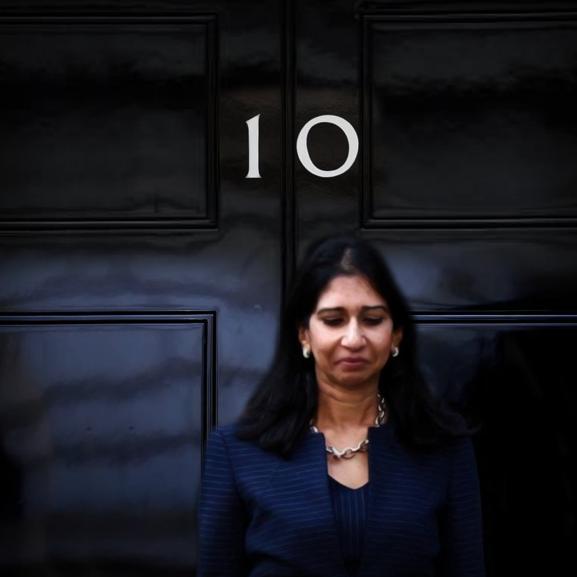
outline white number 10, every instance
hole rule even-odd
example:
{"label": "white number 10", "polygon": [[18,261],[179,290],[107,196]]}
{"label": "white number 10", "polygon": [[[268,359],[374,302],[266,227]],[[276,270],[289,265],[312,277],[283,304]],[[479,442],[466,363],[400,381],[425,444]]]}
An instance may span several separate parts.
{"label": "white number 10", "polygon": [[[296,149],[299,160],[306,170],[315,175],[324,178],[331,178],[345,173],[354,163],[358,154],[359,142],[355,129],[347,120],[335,115],[321,115],[310,120],[303,126],[298,135],[296,145]],[[322,170],[313,163],[308,150],[308,135],[311,128],[320,123],[333,124],[342,130],[348,140],[348,154],[344,163],[339,167],[333,170]],[[246,178],[261,178],[259,170],[259,114],[246,121],[248,132],[249,158],[249,167]]]}

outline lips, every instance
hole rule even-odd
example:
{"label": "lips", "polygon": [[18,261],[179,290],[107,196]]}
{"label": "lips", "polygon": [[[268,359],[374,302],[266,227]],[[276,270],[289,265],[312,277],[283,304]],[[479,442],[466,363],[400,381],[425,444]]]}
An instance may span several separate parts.
{"label": "lips", "polygon": [[337,364],[342,364],[346,366],[356,367],[359,366],[365,365],[368,361],[368,360],[362,357],[347,357],[339,360]]}

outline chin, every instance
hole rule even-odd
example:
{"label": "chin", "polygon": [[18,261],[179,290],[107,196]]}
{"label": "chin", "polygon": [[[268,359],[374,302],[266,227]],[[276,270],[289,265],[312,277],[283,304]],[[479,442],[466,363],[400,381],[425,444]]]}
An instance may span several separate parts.
{"label": "chin", "polygon": [[352,387],[357,385],[361,385],[370,379],[370,375],[356,373],[358,374],[350,374],[340,375],[335,381],[344,386]]}

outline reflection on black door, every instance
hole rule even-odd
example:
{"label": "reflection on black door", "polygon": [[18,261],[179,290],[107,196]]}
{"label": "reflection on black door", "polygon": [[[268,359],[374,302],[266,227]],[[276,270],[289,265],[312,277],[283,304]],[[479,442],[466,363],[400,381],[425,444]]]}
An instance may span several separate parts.
{"label": "reflection on black door", "polygon": [[[0,6],[0,123],[0,477],[0,568],[2,574],[63,576],[192,575],[196,565],[196,516],[203,443],[211,426],[235,419],[271,357],[279,307],[296,259],[308,242],[333,231],[352,230],[375,242],[386,257],[413,307],[419,330],[422,363],[432,389],[484,426],[474,440],[481,479],[488,575],[532,573],[563,575],[575,572],[571,545],[575,539],[575,377],[571,346],[576,342],[577,244],[577,120],[576,116],[577,18],[574,3],[406,2],[336,0],[173,2],[2,2]],[[302,167],[295,152],[296,136],[307,121],[325,113],[340,116],[355,126],[361,148],[353,168],[334,178],[319,178]],[[308,135],[311,160],[322,171],[337,168],[347,158],[347,139],[335,125],[319,124]],[[259,178],[248,178],[247,120],[260,114]]]}

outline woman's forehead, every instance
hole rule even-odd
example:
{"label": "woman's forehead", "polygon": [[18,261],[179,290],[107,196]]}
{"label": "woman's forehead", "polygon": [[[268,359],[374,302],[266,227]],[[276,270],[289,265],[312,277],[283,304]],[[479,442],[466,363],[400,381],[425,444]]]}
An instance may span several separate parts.
{"label": "woman's forehead", "polygon": [[386,301],[382,295],[376,291],[366,277],[358,275],[350,276],[341,275],[332,279],[321,293],[317,303],[316,310],[327,308],[347,308],[352,306],[357,307],[371,307],[387,305]]}

